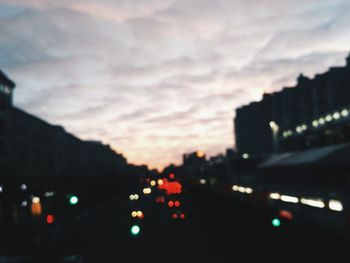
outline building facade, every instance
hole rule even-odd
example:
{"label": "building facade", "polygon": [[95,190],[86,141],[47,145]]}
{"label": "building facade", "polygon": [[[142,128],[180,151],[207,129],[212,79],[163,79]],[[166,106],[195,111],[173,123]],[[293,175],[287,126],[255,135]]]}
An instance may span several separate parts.
{"label": "building facade", "polygon": [[11,110],[12,104],[12,96],[15,85],[13,81],[11,81],[0,69],[0,167],[3,167],[5,170],[9,160],[10,140],[8,139],[10,135],[9,114]]}
{"label": "building facade", "polygon": [[0,176],[85,176],[89,175],[112,176],[125,173],[130,167],[124,157],[112,150],[109,146],[98,142],[84,141],[65,131],[63,127],[50,124],[13,106],[12,103],[12,98],[15,85],[5,74],[0,71]]}
{"label": "building facade", "polygon": [[287,151],[300,150],[344,142],[350,141],[350,56],[348,56],[345,67],[333,67],[323,74],[318,74],[312,79],[306,77],[302,75],[298,77],[296,86],[282,89],[282,91],[270,94],[264,94],[263,98],[260,102],[255,102],[237,109],[234,121],[236,146],[238,153],[257,154],[267,154],[277,150],[274,147],[274,142],[278,143],[278,151]]}

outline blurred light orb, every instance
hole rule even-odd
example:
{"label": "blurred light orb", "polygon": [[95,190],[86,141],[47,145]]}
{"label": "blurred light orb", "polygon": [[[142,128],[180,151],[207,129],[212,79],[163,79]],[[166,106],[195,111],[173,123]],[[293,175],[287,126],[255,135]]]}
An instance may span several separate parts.
{"label": "blurred light orb", "polygon": [[281,224],[280,220],[278,218],[274,218],[272,221],[272,225],[275,227],[279,227]]}
{"label": "blurred light orb", "polygon": [[40,203],[40,198],[38,197],[33,197],[32,199],[32,203]]}
{"label": "blurred light orb", "polygon": [[132,229],[130,230],[132,235],[136,236],[137,235],[140,233],[140,227],[138,225],[134,225],[130,228]]}

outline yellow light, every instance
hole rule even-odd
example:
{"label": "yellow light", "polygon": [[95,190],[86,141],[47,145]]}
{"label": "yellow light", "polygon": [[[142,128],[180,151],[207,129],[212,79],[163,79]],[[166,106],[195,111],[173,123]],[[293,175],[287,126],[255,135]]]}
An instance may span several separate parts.
{"label": "yellow light", "polygon": [[319,124],[323,125],[325,123],[325,119],[323,118],[321,118],[317,121],[319,121]]}
{"label": "yellow light", "polygon": [[245,188],[241,186],[239,186],[238,189],[239,192],[244,193],[245,193]]}
{"label": "yellow light", "polygon": [[317,120],[314,120],[312,123],[312,124],[314,127],[318,127],[319,124]]}
{"label": "yellow light", "polygon": [[327,115],[325,119],[327,122],[333,121],[332,120],[332,116],[331,115]]}
{"label": "yellow light", "polygon": [[153,179],[150,183],[151,186],[155,186],[156,184],[156,183]]}
{"label": "yellow light", "polygon": [[162,179],[158,179],[157,183],[159,184],[157,185],[163,185],[163,180]]}
{"label": "yellow light", "polygon": [[278,193],[271,193],[270,196],[271,199],[273,199],[277,200],[281,198],[281,195]]}
{"label": "yellow light", "polygon": [[252,194],[253,193],[253,189],[248,187],[246,189],[245,187],[245,192],[248,194]]}
{"label": "yellow light", "polygon": [[144,194],[146,195],[151,193],[151,188],[144,188],[143,191]]}
{"label": "yellow light", "polygon": [[272,121],[270,121],[269,124],[270,128],[275,131],[278,130],[279,127],[278,126],[276,122]]}
{"label": "yellow light", "polygon": [[32,199],[32,203],[40,203],[40,198],[38,197],[33,197]]}
{"label": "yellow light", "polygon": [[129,200],[134,200],[134,195],[129,195]]}
{"label": "yellow light", "polygon": [[279,200],[281,197],[279,193],[271,193],[270,196],[271,199]]}
{"label": "yellow light", "polygon": [[31,211],[34,216],[40,216],[42,213],[42,207],[40,202],[40,198],[38,197],[34,197],[32,198]]}
{"label": "yellow light", "polygon": [[137,212],[136,211],[132,211],[131,216],[135,218],[136,216],[137,218]]}
{"label": "yellow light", "polygon": [[134,199],[134,200],[138,200],[139,198],[139,196],[140,195],[137,194],[133,195]]}
{"label": "yellow light", "polygon": [[197,151],[196,154],[198,158],[203,158],[205,155],[205,153],[201,151]]}
{"label": "yellow light", "polygon": [[232,188],[233,191],[238,191],[238,186],[237,185],[233,185]]}
{"label": "yellow light", "polygon": [[138,216],[136,217],[141,217],[143,215],[142,211],[138,210],[140,211],[137,211],[136,215]]}

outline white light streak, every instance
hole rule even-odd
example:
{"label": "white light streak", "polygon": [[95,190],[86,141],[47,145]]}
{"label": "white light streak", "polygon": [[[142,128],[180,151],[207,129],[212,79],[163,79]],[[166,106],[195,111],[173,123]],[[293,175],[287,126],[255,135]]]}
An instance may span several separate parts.
{"label": "white light streak", "polygon": [[301,198],[300,201],[302,204],[314,207],[320,208],[324,208],[325,206],[324,202],[320,199],[313,199]]}
{"label": "white light streak", "polygon": [[271,199],[278,200],[282,197],[281,196],[279,193],[271,193],[270,196]]}
{"label": "white light streak", "polygon": [[281,195],[281,198],[280,199],[285,202],[296,203],[300,202],[298,201],[300,200],[296,197],[285,195]]}
{"label": "white light streak", "polygon": [[334,211],[343,211],[343,206],[341,202],[337,200],[330,200],[328,206],[330,207],[328,208]]}

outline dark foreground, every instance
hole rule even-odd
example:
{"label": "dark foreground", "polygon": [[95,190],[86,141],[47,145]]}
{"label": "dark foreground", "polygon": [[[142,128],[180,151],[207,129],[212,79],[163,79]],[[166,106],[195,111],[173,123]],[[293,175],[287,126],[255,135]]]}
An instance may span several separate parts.
{"label": "dark foreground", "polygon": [[[167,203],[156,203],[155,199],[159,193],[148,195],[140,195],[140,199],[136,201],[130,201],[127,196],[106,200],[101,205],[82,215],[70,224],[61,228],[57,227],[44,243],[39,246],[17,247],[3,252],[0,262],[136,262],[211,262],[215,263],[230,262],[314,262],[323,261],[338,262],[342,259],[346,259],[347,249],[347,241],[322,231],[315,226],[298,225],[291,222],[283,222],[279,228],[271,225],[271,214],[264,213],[239,202],[234,196],[228,197],[193,187],[185,187],[182,195],[175,197],[181,201],[181,206],[177,208],[169,208]],[[131,217],[132,210],[142,210],[145,219],[136,219]],[[133,236],[130,231],[130,227],[137,223],[141,229],[139,235]],[[172,219],[173,211],[179,211],[185,214],[185,219]]]}

